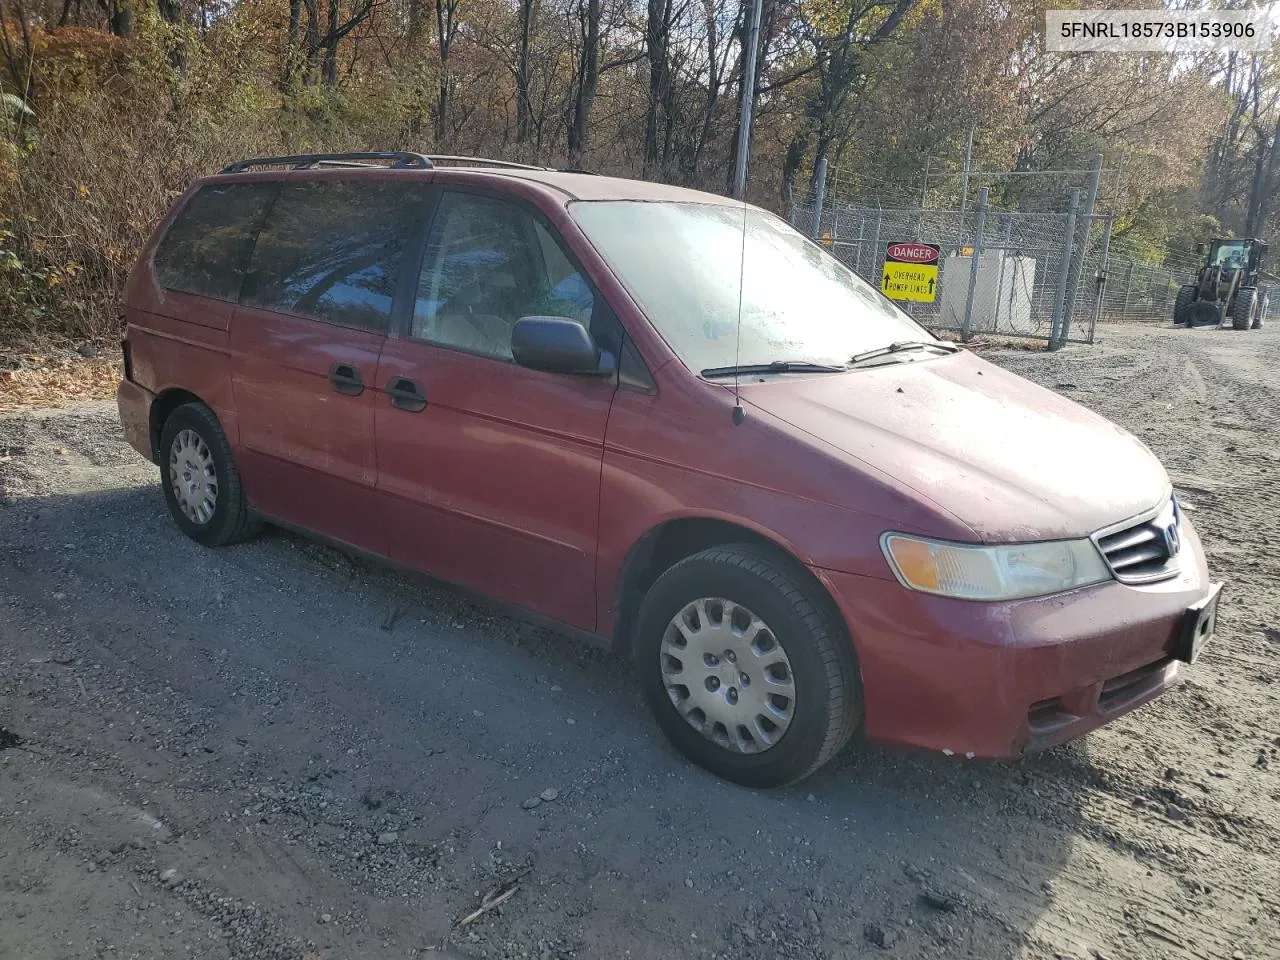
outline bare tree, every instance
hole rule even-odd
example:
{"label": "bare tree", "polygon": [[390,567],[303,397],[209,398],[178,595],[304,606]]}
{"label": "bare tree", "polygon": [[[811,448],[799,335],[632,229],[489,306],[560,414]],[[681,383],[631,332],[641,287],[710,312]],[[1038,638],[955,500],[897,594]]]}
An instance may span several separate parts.
{"label": "bare tree", "polygon": [[448,116],[454,81],[450,68],[450,60],[453,44],[457,37],[460,24],[459,11],[461,0],[436,0],[436,21],[440,71],[437,88],[437,98],[434,118],[435,122],[435,136],[437,147],[446,141],[449,121]]}
{"label": "bare tree", "polygon": [[537,0],[519,0],[519,24],[518,49],[515,72],[516,100],[516,141],[522,143],[528,140],[533,123],[533,107],[531,98],[532,70],[532,45],[538,9]]}
{"label": "bare tree", "polygon": [[588,143],[588,126],[598,87],[600,74],[601,20],[602,13],[601,0],[576,0],[576,17],[580,33],[581,44],[571,86],[567,134],[568,164],[571,169],[581,169]]}

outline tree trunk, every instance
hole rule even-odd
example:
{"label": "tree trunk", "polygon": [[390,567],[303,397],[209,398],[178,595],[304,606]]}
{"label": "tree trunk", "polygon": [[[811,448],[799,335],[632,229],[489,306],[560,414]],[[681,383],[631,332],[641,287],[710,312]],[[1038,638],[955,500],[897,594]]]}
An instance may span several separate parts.
{"label": "tree trunk", "polygon": [[17,19],[21,43],[20,49],[15,43],[15,39],[8,29],[0,29],[0,48],[3,52],[6,67],[13,81],[14,90],[30,108],[34,104],[37,89],[31,82],[31,75],[34,58],[30,18],[21,0],[13,0],[9,3],[0,0],[0,23],[6,23],[12,19]]}
{"label": "tree trunk", "polygon": [[588,125],[598,86],[599,72],[601,0],[585,0],[585,9],[579,0],[579,17],[582,29],[583,45],[579,60],[577,81],[568,131],[568,162],[571,169],[581,169],[587,146],[589,133]]}
{"label": "tree trunk", "polygon": [[339,40],[339,0],[328,0],[327,32],[323,62],[323,79],[325,84],[330,87],[336,86],[338,77],[338,60],[337,55]]}
{"label": "tree trunk", "polygon": [[408,21],[406,35],[407,46],[410,52],[416,51],[421,42],[424,32],[424,0],[408,0]]}
{"label": "tree trunk", "polygon": [[436,0],[437,37],[439,49],[440,68],[434,121],[435,143],[438,148],[444,145],[448,138],[448,121],[452,83],[450,71],[450,57],[452,41],[457,31],[457,11],[460,0]]}
{"label": "tree trunk", "polygon": [[788,146],[783,162],[780,191],[780,197],[785,211],[790,214],[793,207],[795,182],[798,176],[808,149],[808,134],[797,130]]}
{"label": "tree trunk", "polygon": [[527,141],[532,128],[531,75],[531,42],[536,15],[535,4],[536,0],[520,0],[519,11],[519,42],[516,69],[516,94],[517,98],[516,141],[520,143]]}
{"label": "tree trunk", "polygon": [[305,40],[306,50],[304,79],[307,85],[314,85],[317,80],[319,57],[322,51],[320,29],[320,16],[318,6],[318,0],[303,0],[307,13],[307,21],[305,31]]}
{"label": "tree trunk", "polygon": [[282,77],[282,88],[286,91],[292,88],[296,72],[299,35],[301,19],[302,0],[289,0],[289,21]]}
{"label": "tree trunk", "polygon": [[1277,181],[1277,173],[1280,166],[1280,117],[1278,117],[1271,140],[1268,161],[1257,192],[1257,203],[1253,218],[1254,222],[1252,228],[1246,232],[1247,235],[1259,237],[1267,233],[1271,202],[1280,185]]}
{"label": "tree trunk", "polygon": [[108,23],[109,31],[116,36],[125,38],[132,37],[134,32],[134,22],[132,10],[121,5],[118,1],[112,5]]}
{"label": "tree trunk", "polygon": [[661,129],[666,125],[663,121],[669,104],[670,68],[668,56],[668,44],[672,5],[670,0],[648,0],[648,14],[646,24],[646,46],[649,64],[649,82],[645,124],[643,164],[644,176],[648,177],[656,169],[665,166],[665,151],[660,149],[659,138]]}
{"label": "tree trunk", "polygon": [[[184,47],[184,38],[180,33],[172,37],[169,53],[169,59],[172,66],[181,73],[185,74],[188,66],[187,56]],[[157,9],[162,19],[172,26],[179,26],[182,21],[182,7],[181,0],[157,0]]]}

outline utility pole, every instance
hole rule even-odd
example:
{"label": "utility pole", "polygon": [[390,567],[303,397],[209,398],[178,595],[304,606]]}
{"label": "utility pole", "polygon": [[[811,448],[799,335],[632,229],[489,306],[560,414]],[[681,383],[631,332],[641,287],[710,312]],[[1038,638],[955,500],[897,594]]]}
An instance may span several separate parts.
{"label": "utility pole", "polygon": [[1092,160],[1087,198],[1083,215],[1076,224],[1075,250],[1071,265],[1071,270],[1061,322],[1058,333],[1060,343],[1065,343],[1068,337],[1078,291],[1081,281],[1093,216],[1095,214],[1100,186],[1103,158],[1102,153],[1095,153]]}
{"label": "utility pole", "polygon": [[961,208],[962,220],[967,207],[968,188],[972,161],[972,154],[975,130],[972,126],[968,134],[966,152],[962,177],[962,189]]}
{"label": "utility pole", "polygon": [[1074,260],[1074,250],[1075,228],[1082,190],[1078,186],[1071,190],[1069,208],[1066,224],[1063,234],[1063,245],[1059,262],[1060,266],[1048,345],[1049,350],[1061,349],[1065,341],[1062,330],[1064,324],[1065,306]]}
{"label": "utility pole", "polygon": [[738,199],[744,198],[755,91],[756,68],[762,4],[762,0],[753,0],[752,13],[747,39],[747,48],[745,52],[742,82],[742,95],[735,170],[733,185],[733,196]]}
{"label": "utility pole", "polygon": [[985,221],[988,205],[988,188],[983,187],[980,191],[978,199],[977,222],[971,256],[970,271],[964,314],[961,329],[961,338],[965,343],[970,340],[972,333],[972,316],[981,259],[984,247]]}

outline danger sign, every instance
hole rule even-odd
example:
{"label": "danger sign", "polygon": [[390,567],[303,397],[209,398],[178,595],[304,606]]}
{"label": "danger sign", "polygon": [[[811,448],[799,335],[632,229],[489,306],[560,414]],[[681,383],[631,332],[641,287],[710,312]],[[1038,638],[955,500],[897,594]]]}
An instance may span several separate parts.
{"label": "danger sign", "polygon": [[914,242],[896,242],[887,246],[881,289],[886,296],[902,301],[932,302],[936,301],[940,248],[936,245]]}

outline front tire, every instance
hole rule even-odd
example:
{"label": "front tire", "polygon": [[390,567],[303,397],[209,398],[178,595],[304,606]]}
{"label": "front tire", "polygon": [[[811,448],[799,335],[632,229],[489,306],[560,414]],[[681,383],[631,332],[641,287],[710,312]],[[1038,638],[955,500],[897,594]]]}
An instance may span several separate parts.
{"label": "front tire", "polygon": [[1256,289],[1251,287],[1242,287],[1237,290],[1236,297],[1232,305],[1231,316],[1233,330],[1241,331],[1250,329],[1258,310],[1258,301]]}
{"label": "front tire", "polygon": [[229,443],[213,411],[202,403],[188,403],[175,409],[164,422],[159,448],[162,486],[167,504],[175,522],[188,537],[205,546],[218,547],[249,539],[261,528],[250,513]]}
{"label": "front tire", "polygon": [[1182,285],[1176,297],[1174,308],[1174,325],[1189,325],[1189,307],[1195,302],[1197,291],[1196,284]]}
{"label": "front tire", "polygon": [[639,610],[634,649],[645,697],[661,729],[674,746],[692,761],[723,778],[751,787],[774,787],[792,783],[812,774],[845,746],[861,722],[863,697],[853,647],[829,602],[816,587],[769,552],[750,545],[738,544],[712,548],[684,559],[662,574],[650,589]]}

